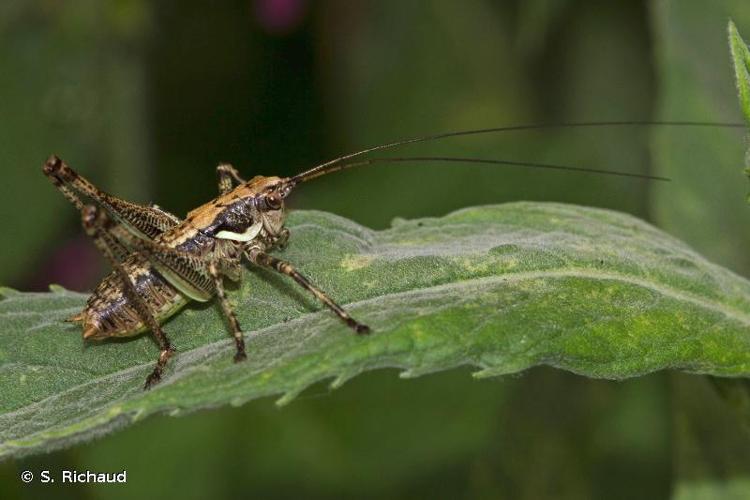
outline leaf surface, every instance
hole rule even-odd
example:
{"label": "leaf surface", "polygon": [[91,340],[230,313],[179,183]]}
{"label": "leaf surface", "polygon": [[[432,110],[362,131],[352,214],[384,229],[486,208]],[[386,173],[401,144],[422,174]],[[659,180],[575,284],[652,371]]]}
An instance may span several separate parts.
{"label": "leaf surface", "polygon": [[0,312],[4,328],[0,338],[0,457],[57,448],[110,431],[160,411],[174,414],[280,394],[284,404],[312,383],[332,379],[334,388],[362,371],[395,366],[407,377],[464,365],[476,366],[478,377],[515,373],[542,363],[591,377],[621,379],[667,368],[724,376],[747,376],[750,372],[750,281],[709,262],[677,240],[638,219],[611,211],[547,203],[517,203],[460,210],[441,218],[395,221],[391,229],[372,231],[340,217],[320,212],[293,212],[288,220],[292,235],[289,248],[282,255],[375,332],[359,338],[283,276],[253,269],[230,295],[247,336],[249,359],[244,363],[232,363],[233,344],[217,308],[209,304],[190,307],[171,319],[164,328],[177,350],[161,384],[147,393],[140,389],[159,352],[149,336],[85,346],[76,327],[61,321],[81,309],[86,296],[56,288],[50,293],[22,293],[4,289]]}

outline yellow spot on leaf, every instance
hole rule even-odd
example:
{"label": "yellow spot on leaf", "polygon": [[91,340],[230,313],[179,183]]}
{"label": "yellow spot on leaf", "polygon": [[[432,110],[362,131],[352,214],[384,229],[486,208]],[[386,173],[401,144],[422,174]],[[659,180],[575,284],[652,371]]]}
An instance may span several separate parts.
{"label": "yellow spot on leaf", "polygon": [[421,326],[417,324],[411,327],[412,333],[413,331],[413,336],[415,340],[420,340],[424,338],[425,337],[425,333]]}
{"label": "yellow spot on leaf", "polygon": [[369,256],[363,255],[351,255],[345,257],[341,262],[341,267],[348,271],[354,271],[368,266],[375,258]]}

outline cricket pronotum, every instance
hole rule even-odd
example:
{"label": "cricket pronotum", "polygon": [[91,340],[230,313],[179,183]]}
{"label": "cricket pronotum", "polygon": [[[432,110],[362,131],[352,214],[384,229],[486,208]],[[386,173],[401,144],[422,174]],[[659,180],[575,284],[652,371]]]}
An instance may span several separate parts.
{"label": "cricket pronotum", "polygon": [[240,280],[243,256],[251,265],[264,267],[286,275],[317,298],[357,334],[368,334],[371,328],[351,317],[343,308],[301,274],[292,264],[273,256],[269,252],[286,244],[290,231],[284,227],[285,215],[284,200],[297,185],[335,171],[372,164],[428,161],[490,164],[579,171],[661,180],[666,180],[661,177],[567,166],[489,159],[446,157],[396,157],[362,158],[366,154],[403,145],[452,137],[516,130],[565,127],[654,125],[742,127],[744,125],[694,122],[589,122],[555,125],[531,125],[453,132],[409,139],[373,147],[337,158],[288,178],[256,176],[246,182],[230,164],[217,166],[219,194],[217,198],[193,210],[182,220],[155,205],[144,206],[125,201],[101,191],[54,155],[43,166],[44,173],[63,194],[80,212],[84,229],[114,268],[96,288],[82,311],[68,320],[81,324],[84,340],[99,340],[111,337],[129,337],[150,329],[161,350],[157,362],[145,384],[146,390],[159,381],[174,349],[160,325],[191,300],[204,302],[216,297],[233,335],[236,348],[235,361],[241,361],[247,358],[242,330],[225,294],[222,279]]}

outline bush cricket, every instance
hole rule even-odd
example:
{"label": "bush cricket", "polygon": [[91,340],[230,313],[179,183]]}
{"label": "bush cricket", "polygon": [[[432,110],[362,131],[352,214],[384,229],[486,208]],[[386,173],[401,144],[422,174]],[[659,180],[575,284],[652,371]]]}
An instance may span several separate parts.
{"label": "bush cricket", "polygon": [[182,220],[155,205],[139,205],[120,199],[100,190],[57,157],[52,155],[43,165],[43,172],[72,204],[80,211],[83,228],[114,269],[94,290],[82,311],[67,320],[81,325],[84,341],[133,336],[147,330],[152,333],[160,349],[156,365],[146,380],[144,389],[148,389],[160,381],[168,361],[175,351],[160,324],[192,300],[203,302],[216,298],[233,336],[236,349],[234,360],[238,362],[247,358],[242,330],[224,290],[223,279],[238,281],[241,276],[243,258],[250,263],[286,275],[317,298],[357,334],[368,334],[371,328],[351,317],[345,310],[289,263],[269,253],[288,244],[289,232],[285,227],[285,199],[296,186],[309,180],[340,170],[379,163],[432,162],[477,163],[589,172],[664,181],[662,177],[570,166],[476,158],[440,157],[363,157],[369,153],[414,143],[453,137],[517,130],[566,127],[653,125],[740,127],[744,125],[695,122],[586,122],[580,123],[514,126],[445,133],[397,141],[373,147],[339,157],[288,178],[256,176],[246,182],[232,165],[222,164],[217,167],[219,196],[192,211]]}

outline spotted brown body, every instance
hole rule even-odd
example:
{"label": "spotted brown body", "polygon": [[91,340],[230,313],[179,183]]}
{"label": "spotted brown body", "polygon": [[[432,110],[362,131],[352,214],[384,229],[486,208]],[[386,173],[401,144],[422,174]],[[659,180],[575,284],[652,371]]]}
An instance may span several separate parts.
{"label": "spotted brown body", "polygon": [[[87,301],[86,305],[82,311],[68,320],[82,325],[84,339],[99,340],[111,337],[130,337],[144,332],[148,327],[122,290],[121,277],[114,271],[101,281]],[[155,319],[161,323],[178,311],[190,301],[163,277],[148,260],[141,255],[135,254],[123,263],[124,270],[133,281],[137,292],[152,308]]]}
{"label": "spotted brown body", "polygon": [[317,297],[357,333],[368,333],[370,328],[358,322],[288,263],[268,254],[268,250],[285,245],[290,232],[284,228],[285,214],[284,199],[298,180],[258,176],[248,181],[242,179],[233,167],[224,164],[218,167],[220,196],[193,210],[182,220],[156,206],[142,206],[122,200],[100,190],[54,155],[44,164],[43,171],[61,192],[81,211],[83,227],[115,269],[94,289],[83,310],[69,320],[81,324],[84,340],[100,340],[112,337],[128,337],[151,329],[161,349],[159,359],[146,384],[147,388],[160,380],[163,371],[174,350],[160,326],[162,322],[192,300],[205,302],[217,297],[235,340],[237,362],[246,359],[244,339],[239,323],[225,295],[222,279],[240,280],[243,257],[252,264],[272,269],[289,276]]}

